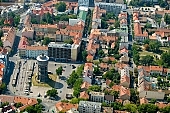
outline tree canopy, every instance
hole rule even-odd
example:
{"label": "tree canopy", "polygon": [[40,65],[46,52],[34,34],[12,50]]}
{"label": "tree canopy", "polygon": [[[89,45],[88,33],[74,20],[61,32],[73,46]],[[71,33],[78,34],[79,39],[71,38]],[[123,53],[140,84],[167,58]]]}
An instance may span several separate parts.
{"label": "tree canopy", "polygon": [[69,44],[73,44],[73,40],[70,38],[65,40],[64,39],[64,43]]}
{"label": "tree canopy", "polygon": [[63,69],[61,65],[57,70],[56,68],[56,74],[58,75],[62,75],[62,74]]}
{"label": "tree canopy", "polygon": [[155,113],[159,110],[157,106],[153,104],[141,104],[143,105],[139,105],[138,108],[139,113]]}
{"label": "tree canopy", "polygon": [[60,2],[56,4],[56,7],[57,11],[62,12],[64,12],[66,10],[66,6],[65,2]]}
{"label": "tree canopy", "polygon": [[108,71],[103,75],[104,80],[105,79],[109,79],[113,81],[114,83],[119,84],[120,80],[120,74],[114,69],[112,69]]}
{"label": "tree canopy", "polygon": [[51,41],[49,37],[45,37],[42,43],[44,45],[48,45]]}
{"label": "tree canopy", "polygon": [[47,96],[54,97],[56,97],[58,93],[56,89],[52,89],[47,91]]}
{"label": "tree canopy", "polygon": [[148,66],[153,64],[154,58],[153,56],[147,55],[146,56],[142,56],[141,61],[142,64],[144,65],[148,65]]}

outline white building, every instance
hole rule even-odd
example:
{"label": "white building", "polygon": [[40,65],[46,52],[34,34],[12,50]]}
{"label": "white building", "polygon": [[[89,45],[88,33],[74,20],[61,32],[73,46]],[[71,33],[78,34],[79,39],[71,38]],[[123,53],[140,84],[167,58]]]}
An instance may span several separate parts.
{"label": "white building", "polygon": [[85,101],[81,101],[80,100],[78,109],[79,113],[101,113],[101,103],[93,102]]}
{"label": "white building", "polygon": [[102,9],[104,9],[109,12],[114,12],[115,14],[119,14],[122,10],[126,10],[126,4],[112,3],[99,2],[95,2],[95,6],[98,6]]}
{"label": "white building", "polygon": [[27,46],[26,49],[26,57],[29,58],[38,58],[36,57],[42,54],[42,53],[47,56],[48,56],[48,47],[44,46]]}
{"label": "white building", "polygon": [[103,102],[104,100],[104,93],[98,92],[90,92],[90,100],[94,102]]}

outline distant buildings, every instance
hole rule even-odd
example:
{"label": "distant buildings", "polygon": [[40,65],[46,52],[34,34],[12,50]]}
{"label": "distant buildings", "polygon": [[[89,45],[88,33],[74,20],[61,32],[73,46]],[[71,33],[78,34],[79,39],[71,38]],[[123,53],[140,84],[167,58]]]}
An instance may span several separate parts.
{"label": "distant buildings", "polygon": [[101,113],[101,107],[102,109],[101,104],[101,103],[86,101],[80,101],[79,104],[78,108],[79,112],[80,113]]}

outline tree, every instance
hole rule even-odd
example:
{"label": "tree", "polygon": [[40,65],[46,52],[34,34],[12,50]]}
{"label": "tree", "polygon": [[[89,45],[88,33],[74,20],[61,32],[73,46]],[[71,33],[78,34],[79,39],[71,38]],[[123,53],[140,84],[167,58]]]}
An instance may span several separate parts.
{"label": "tree", "polygon": [[120,80],[120,74],[114,69],[112,69],[108,71],[102,76],[104,79],[108,79],[113,81],[114,83],[119,84]]}
{"label": "tree", "polygon": [[161,56],[161,60],[162,60],[164,68],[165,67],[169,67],[170,65],[170,51],[166,52],[164,52]]}
{"label": "tree", "polygon": [[101,22],[101,28],[103,29],[107,29],[108,27],[108,25],[106,21],[102,19]]}
{"label": "tree", "polygon": [[4,90],[5,92],[6,86],[6,84],[4,83],[3,82],[0,86],[0,92],[1,94]]}
{"label": "tree", "polygon": [[64,12],[66,10],[66,6],[65,2],[60,2],[56,4],[56,7],[57,11],[62,12]]}
{"label": "tree", "polygon": [[56,89],[52,89],[47,91],[47,96],[53,97],[57,96],[58,93]]}
{"label": "tree", "polygon": [[20,16],[18,15],[17,14],[14,18],[14,25],[16,28],[19,24],[20,20]]}
{"label": "tree", "polygon": [[151,105],[152,104],[155,104],[156,102],[156,98],[155,100],[154,98],[150,100]]}
{"label": "tree", "polygon": [[162,44],[158,41],[150,41],[149,46],[149,50],[153,52],[158,53],[159,52],[159,48],[161,45]]}
{"label": "tree", "polygon": [[22,106],[24,105],[20,102],[18,103],[17,104],[16,102],[15,107],[18,108]]}
{"label": "tree", "polygon": [[0,47],[3,47],[3,43],[1,39],[0,40]]}
{"label": "tree", "polygon": [[115,21],[114,26],[115,28],[119,28],[120,26],[120,22],[119,21]]}
{"label": "tree", "polygon": [[0,107],[3,108],[4,106],[8,106],[9,104],[9,102],[3,102]]}
{"label": "tree", "polygon": [[144,47],[147,52],[149,49],[149,45],[147,44],[145,44]]}
{"label": "tree", "polygon": [[101,87],[97,85],[94,85],[90,86],[88,90],[91,91],[100,92],[101,91]]}
{"label": "tree", "polygon": [[42,103],[42,100],[41,99],[37,99],[38,103],[38,104]]}
{"label": "tree", "polygon": [[83,82],[83,80],[84,79],[80,78],[75,80],[77,81],[75,82],[73,87],[74,91],[73,94],[76,98],[77,97],[80,95],[81,87],[80,87]]}
{"label": "tree", "polygon": [[154,58],[153,56],[147,55],[146,56],[142,56],[141,63],[145,65],[149,65],[148,66],[153,64]]}
{"label": "tree", "polygon": [[62,75],[62,74],[63,69],[61,65],[57,70],[56,68],[56,74],[58,75]]}
{"label": "tree", "polygon": [[69,78],[67,80],[67,84],[73,86],[76,81],[77,78],[78,80],[79,76],[75,71],[73,71]]}
{"label": "tree", "polygon": [[100,75],[101,73],[99,67],[97,66],[98,67],[94,67],[94,69],[93,73],[96,75]]}
{"label": "tree", "polygon": [[44,45],[48,45],[50,42],[50,38],[49,37],[45,37],[42,43]]}
{"label": "tree", "polygon": [[131,96],[130,99],[133,103],[138,104],[139,100],[138,94],[136,90],[132,88],[131,87],[130,92]]}
{"label": "tree", "polygon": [[82,52],[82,57],[84,62],[86,62],[86,59],[87,55],[88,55],[86,50],[85,50],[83,51]]}
{"label": "tree", "polygon": [[99,50],[98,54],[100,58],[106,57],[105,56],[105,54],[103,50],[101,50],[103,49]]}
{"label": "tree", "polygon": [[159,110],[157,106],[153,104],[142,104],[138,106],[138,109],[139,113],[155,113]]}
{"label": "tree", "polygon": [[123,105],[121,103],[117,102],[113,102],[111,105],[112,108],[113,106],[113,110],[122,110],[123,109]]}
{"label": "tree", "polygon": [[3,36],[3,32],[4,31],[0,30],[0,38]]}
{"label": "tree", "polygon": [[162,113],[169,113],[170,109],[170,106],[167,106],[165,107],[160,110],[161,112]]}
{"label": "tree", "polygon": [[64,43],[69,44],[73,44],[73,40],[70,38],[65,40],[64,39]]}
{"label": "tree", "polygon": [[40,104],[38,104],[34,106],[29,106],[23,111],[27,111],[29,113],[42,113],[42,105]]}
{"label": "tree", "polygon": [[131,113],[136,113],[137,111],[137,106],[134,104],[127,104],[124,106],[127,111]]}
{"label": "tree", "polygon": [[152,24],[148,23],[146,23],[144,27],[145,29],[152,28]]}

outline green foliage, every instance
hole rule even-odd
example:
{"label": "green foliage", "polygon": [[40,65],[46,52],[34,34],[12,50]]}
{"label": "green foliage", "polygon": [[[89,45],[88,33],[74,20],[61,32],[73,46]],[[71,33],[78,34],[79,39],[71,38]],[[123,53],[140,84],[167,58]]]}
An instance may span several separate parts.
{"label": "green foliage", "polygon": [[3,47],[3,43],[1,39],[0,40],[0,47]]}
{"label": "green foliage", "polygon": [[48,45],[51,41],[49,37],[45,37],[42,43],[44,45]]}
{"label": "green foliage", "polygon": [[119,95],[119,92],[118,91],[110,90],[106,90],[108,89],[104,90],[105,95],[110,95],[114,96],[114,99],[118,99]]}
{"label": "green foliage", "polygon": [[20,102],[18,103],[17,104],[16,102],[15,107],[18,108],[22,106],[24,105]]}
{"label": "green foliage", "polygon": [[100,75],[101,73],[99,67],[99,66],[95,67],[94,68],[93,74],[94,73],[96,75]]}
{"label": "green foliage", "polygon": [[161,112],[162,113],[169,113],[170,109],[170,106],[167,106],[165,107],[160,110]]}
{"label": "green foliage", "polygon": [[91,24],[92,26],[92,13],[90,9],[89,8],[88,13],[86,17],[86,20],[84,29],[83,34],[84,36],[86,34],[87,37],[88,33],[89,35],[92,27]]}
{"label": "green foliage", "polygon": [[139,102],[139,98],[137,90],[131,88],[130,91],[131,96],[130,99],[133,103],[138,104]]}
{"label": "green foliage", "polygon": [[56,89],[52,89],[47,91],[47,96],[54,97],[56,97],[58,93]]}
{"label": "green foliage", "polygon": [[134,44],[133,43],[132,50],[133,60],[136,65],[140,64],[139,63],[140,56],[139,55],[139,51],[142,49],[140,47]]}
{"label": "green foliage", "polygon": [[155,104],[156,102],[156,98],[155,100],[154,98],[150,100],[151,105],[152,104]]}
{"label": "green foliage", "polygon": [[102,107],[110,107],[110,105],[109,105],[105,102],[103,102],[102,105]]}
{"label": "green foliage", "polygon": [[70,101],[66,100],[61,100],[61,102],[68,103]]}
{"label": "green foliage", "polygon": [[101,58],[105,57],[105,54],[103,50],[102,49],[98,51],[98,56]]}
{"label": "green foliage", "polygon": [[149,44],[149,51],[157,53],[160,51],[159,49],[161,45],[162,44],[158,41],[150,41]]}
{"label": "green foliage", "polygon": [[90,92],[91,91],[100,92],[101,91],[101,87],[97,85],[93,85],[89,87],[88,91]]}
{"label": "green foliage", "polygon": [[41,99],[37,99],[38,103],[38,104],[42,103],[42,100]]}
{"label": "green foliage", "polygon": [[166,52],[165,52],[161,55],[162,65],[165,67],[169,67],[170,65],[170,51]]}
{"label": "green foliage", "polygon": [[113,30],[114,28],[115,27],[111,26],[110,25],[109,30]]}
{"label": "green foliage", "polygon": [[101,29],[107,29],[108,27],[108,25],[106,21],[105,20],[101,20]]}
{"label": "green foliage", "polygon": [[74,104],[78,104],[80,102],[78,101],[82,101],[86,99],[78,98],[74,98],[72,99],[71,99],[70,103]]}
{"label": "green foliage", "polygon": [[[41,22],[43,24],[53,24],[53,19],[54,21],[53,15],[48,12],[49,13],[44,14],[44,15]],[[36,22],[36,21],[35,20],[35,22]]]}
{"label": "green foliage", "polygon": [[148,66],[153,64],[154,62],[154,57],[149,55],[145,55],[147,56],[142,56],[141,63],[141,64],[145,65],[149,65]]}
{"label": "green foliage", "polygon": [[4,91],[6,90],[6,84],[4,83],[3,82],[0,86],[0,94]]}
{"label": "green foliage", "polygon": [[62,75],[62,74],[63,69],[61,65],[57,70],[56,68],[56,74],[58,75]]}
{"label": "green foliage", "polygon": [[146,23],[144,27],[145,29],[152,28],[152,24],[148,23]]}
{"label": "green foliage", "polygon": [[164,15],[164,21],[167,23],[165,24],[170,24],[170,16],[167,14]]}
{"label": "green foliage", "polygon": [[86,50],[85,50],[83,51],[82,52],[82,57],[84,62],[86,62],[86,59],[87,55],[88,55]]}
{"label": "green foliage", "polygon": [[127,104],[124,106],[125,110],[126,110],[131,113],[136,113],[137,111],[137,106],[134,104]]}
{"label": "green foliage", "polygon": [[65,2],[61,2],[57,3],[55,7],[56,7],[57,11],[61,12],[65,12],[66,8],[66,6]]}
{"label": "green foliage", "polygon": [[79,80],[78,78],[74,84],[73,88],[74,90],[73,95],[76,97],[78,97],[80,93],[81,89],[81,84],[83,83],[83,79],[81,78],[79,78]]}
{"label": "green foliage", "polygon": [[113,110],[123,110],[123,105],[121,103],[117,102],[113,102],[111,105],[112,108],[113,106]]}
{"label": "green foliage", "polygon": [[157,106],[153,104],[141,104],[143,105],[139,105],[138,108],[138,112],[141,113],[155,113],[159,110]]}
{"label": "green foliage", "polygon": [[29,113],[42,113],[42,105],[40,104],[38,104],[34,106],[29,106],[23,111],[27,111]]}
{"label": "green foliage", "polygon": [[119,28],[120,26],[120,22],[119,21],[115,21],[114,26],[115,28]]}
{"label": "green foliage", "polygon": [[104,79],[108,79],[112,80],[115,84],[119,84],[120,82],[120,74],[114,69],[110,69],[112,70],[107,71],[103,76]]}
{"label": "green foliage", "polygon": [[19,15],[15,15],[14,20],[14,27],[17,27],[19,24],[20,20],[20,16]]}
{"label": "green foliage", "polygon": [[75,71],[73,71],[70,76],[67,80],[67,84],[73,86],[76,81],[77,78],[78,80],[79,76]]}
{"label": "green foliage", "polygon": [[114,13],[112,12],[107,12],[106,15],[103,15],[102,20],[107,21],[110,19],[116,19],[116,17]]}
{"label": "green foliage", "polygon": [[0,107],[3,108],[5,106],[9,105],[9,102],[3,102]]}
{"label": "green foliage", "polygon": [[73,40],[70,38],[65,40],[64,39],[64,43],[69,44],[73,44]]}
{"label": "green foliage", "polygon": [[114,49],[113,49],[109,47],[108,50],[108,56],[114,56],[115,58],[115,59],[119,60],[120,56],[118,50],[119,52],[119,40],[115,42],[115,46]]}
{"label": "green foliage", "polygon": [[0,38],[3,36],[3,32],[4,31],[0,30]]}

